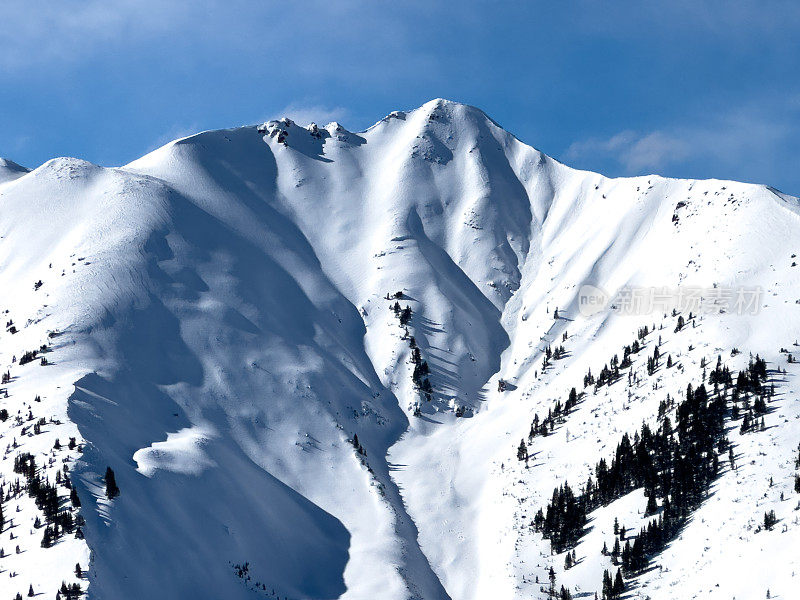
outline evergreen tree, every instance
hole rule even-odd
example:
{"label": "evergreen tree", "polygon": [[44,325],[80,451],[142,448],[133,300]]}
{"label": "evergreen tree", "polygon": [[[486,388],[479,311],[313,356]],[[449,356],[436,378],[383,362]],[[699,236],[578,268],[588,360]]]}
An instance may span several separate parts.
{"label": "evergreen tree", "polygon": [[44,531],[43,537],[41,543],[41,548],[47,548],[51,547],[52,543],[52,535],[50,526],[47,526]]}
{"label": "evergreen tree", "polygon": [[657,513],[657,505],[655,496],[655,492],[653,492],[648,495],[648,500],[645,513],[648,516]]}
{"label": "evergreen tree", "polygon": [[105,479],[106,487],[106,495],[109,499],[113,499],[121,493],[118,487],[115,479],[115,475],[113,469],[109,466],[106,471]]}
{"label": "evergreen tree", "polygon": [[527,462],[529,457],[527,447],[524,441],[525,440],[521,440],[517,453],[517,457],[519,461],[523,461],[523,460]]}
{"label": "evergreen tree", "polygon": [[619,598],[625,589],[624,583],[622,577],[621,572],[618,568],[614,581],[613,586],[613,590],[614,598]]}
{"label": "evergreen tree", "polygon": [[[646,422],[633,436],[623,435],[610,459],[600,458],[584,488],[576,496],[566,482],[554,490],[551,501],[536,513],[533,525],[550,543],[555,554],[573,547],[582,535],[590,512],[600,506],[606,505],[636,489],[643,489],[647,500],[646,515],[657,515],[626,545],[622,565],[624,573],[639,573],[646,567],[650,557],[658,552],[676,535],[691,513],[707,496],[709,488],[719,473],[719,456],[727,450],[731,467],[735,468],[735,454],[726,436],[726,419],[729,415],[727,402],[741,398],[745,420],[743,432],[758,426],[748,398],[764,394],[767,388],[765,362],[757,356],[748,369],[740,372],[735,388],[730,372],[719,357],[715,368],[704,379],[714,388],[710,395],[704,382],[696,388],[688,384],[684,401],[677,403],[669,397],[659,405],[659,427],[653,431]],[[572,405],[571,394],[565,411],[558,402],[542,422],[535,416],[530,435],[540,435],[539,427],[546,434]],[[602,370],[596,381],[596,387],[612,383],[619,361],[614,357]],[[612,556],[616,565],[620,556],[620,523],[615,519],[614,527],[615,537]],[[660,355],[657,346],[648,361],[656,369]],[[800,469],[800,447],[797,464]]]}
{"label": "evergreen tree", "polygon": [[602,588],[602,600],[614,600],[613,583],[610,574],[608,570],[604,570]]}

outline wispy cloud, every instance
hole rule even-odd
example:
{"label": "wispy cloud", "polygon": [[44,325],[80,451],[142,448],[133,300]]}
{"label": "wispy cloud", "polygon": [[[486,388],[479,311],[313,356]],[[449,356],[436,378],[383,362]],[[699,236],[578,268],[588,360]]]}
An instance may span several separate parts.
{"label": "wispy cloud", "polygon": [[187,125],[175,124],[164,133],[157,138],[153,143],[149,145],[146,151],[148,153],[159,148],[172,141],[192,135],[201,132],[201,127],[195,123]]}
{"label": "wispy cloud", "polygon": [[602,0],[581,0],[581,10],[574,11],[578,24],[585,30],[619,34],[623,30],[649,36],[659,35],[680,30],[699,32],[706,34],[727,36],[757,36],[766,34],[792,36],[800,24],[800,4],[794,0],[726,0],[672,0],[668,2],[642,2],[638,0],[619,1],[610,3]]}
{"label": "wispy cloud", "polygon": [[299,124],[306,125],[312,122],[316,123],[321,126],[333,121],[341,122],[346,125],[345,121],[352,116],[349,110],[340,106],[333,107],[329,107],[322,104],[312,103],[291,103],[275,113],[269,116],[266,120],[277,119],[287,117]]}
{"label": "wispy cloud", "polygon": [[114,2],[99,0],[64,0],[57,2],[45,0],[6,0],[3,4],[0,25],[0,71],[15,72],[46,63],[63,64],[80,61],[110,44],[134,38],[140,38],[174,31],[175,25],[189,14],[191,7],[185,2],[156,2],[152,0],[118,0]]}
{"label": "wispy cloud", "polygon": [[660,131],[642,133],[630,130],[626,130],[605,139],[593,137],[571,144],[565,154],[567,160],[580,160],[592,157],[611,157],[619,163],[627,173],[637,173],[647,169],[659,169],[676,162],[683,160],[691,153],[692,149],[688,141],[678,136]]}
{"label": "wispy cloud", "polygon": [[630,175],[658,172],[684,176],[694,176],[696,164],[702,165],[708,176],[730,177],[769,183],[772,177],[780,176],[796,158],[796,150],[792,151],[792,143],[800,134],[800,98],[791,96],[776,101],[768,100],[733,108],[716,115],[646,131],[625,130],[607,137],[590,137],[572,143],[563,155],[565,160],[587,168],[604,168]]}

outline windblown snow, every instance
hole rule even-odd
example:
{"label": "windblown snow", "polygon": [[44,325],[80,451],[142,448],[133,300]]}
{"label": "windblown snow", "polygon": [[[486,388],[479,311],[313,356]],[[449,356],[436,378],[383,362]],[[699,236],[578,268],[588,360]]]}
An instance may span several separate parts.
{"label": "windblown snow", "polygon": [[[797,368],[789,354],[800,353],[800,203],[766,186],[720,181],[675,180],[654,176],[614,179],[568,168],[515,138],[476,108],[437,99],[411,112],[394,112],[364,132],[352,133],[338,124],[301,126],[286,119],[256,126],[206,132],[177,140],[121,168],[104,168],[73,158],[56,158],[31,171],[0,159],[0,367],[9,379],[0,388],[2,419],[0,597],[63,594],[62,582],[98,599],[193,598],[312,600],[548,598],[549,568],[575,598],[602,594],[603,571],[618,568],[600,549],[613,544],[615,517],[634,535],[649,521],[641,488],[593,510],[570,569],[531,522],[565,480],[579,490],[601,457],[610,461],[622,434],[639,432],[643,420],[658,428],[660,403],[700,384],[719,359],[736,374],[757,354],[766,360],[773,386],[763,430],[740,432],[739,421],[727,423],[737,467],[724,457],[714,484],[678,533],[640,572],[625,575],[627,598],[797,598],[800,569],[800,494],[794,490],[800,435]],[[579,291],[587,284],[613,295],[628,288],[761,289],[758,305],[747,311],[674,313],[655,308],[630,317],[610,306],[591,316],[580,310]],[[46,517],[14,462],[27,453],[34,457],[39,479],[56,487],[61,510],[78,521],[44,545]],[[645,325],[651,331],[616,384],[583,386],[588,368],[596,375]],[[529,437],[533,415],[543,416],[574,387],[583,395],[550,435]],[[647,374],[646,361],[656,345],[675,365]],[[106,497],[106,467],[113,468],[120,495]],[[548,346],[565,352],[542,369]],[[773,509],[778,523],[764,529],[762,516]],[[531,459],[517,460],[521,439]]]}

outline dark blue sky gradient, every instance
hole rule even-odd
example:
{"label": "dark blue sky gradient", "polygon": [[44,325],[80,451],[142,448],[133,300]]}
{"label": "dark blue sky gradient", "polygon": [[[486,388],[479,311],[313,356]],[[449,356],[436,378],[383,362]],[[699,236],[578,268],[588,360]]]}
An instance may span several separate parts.
{"label": "dark blue sky gradient", "polygon": [[60,2],[7,0],[0,26],[0,154],[32,167],[58,155],[76,156],[104,165],[121,165],[172,139],[199,130],[253,123],[287,114],[302,120],[339,121],[352,130],[365,128],[392,110],[413,108],[436,96],[475,104],[524,141],[573,166],[619,175],[656,172],[677,177],[715,177],[767,183],[800,196],[800,3],[738,0],[652,2],[564,1],[455,2],[309,1],[282,2],[198,0],[194,2],[64,0]]}

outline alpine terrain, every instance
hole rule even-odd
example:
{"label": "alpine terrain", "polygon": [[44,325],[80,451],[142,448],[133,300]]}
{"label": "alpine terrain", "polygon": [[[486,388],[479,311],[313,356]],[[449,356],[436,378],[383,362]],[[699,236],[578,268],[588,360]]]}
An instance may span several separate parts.
{"label": "alpine terrain", "polygon": [[33,170],[0,159],[0,445],[0,598],[192,599],[377,600],[797,598],[800,585],[800,384],[800,201],[769,187],[716,180],[678,180],[652,176],[613,179],[569,168],[518,140],[475,107],[436,99],[411,112],[394,112],[364,132],[283,120],[184,137],[120,168],[105,168],[74,158],[56,158]]}

